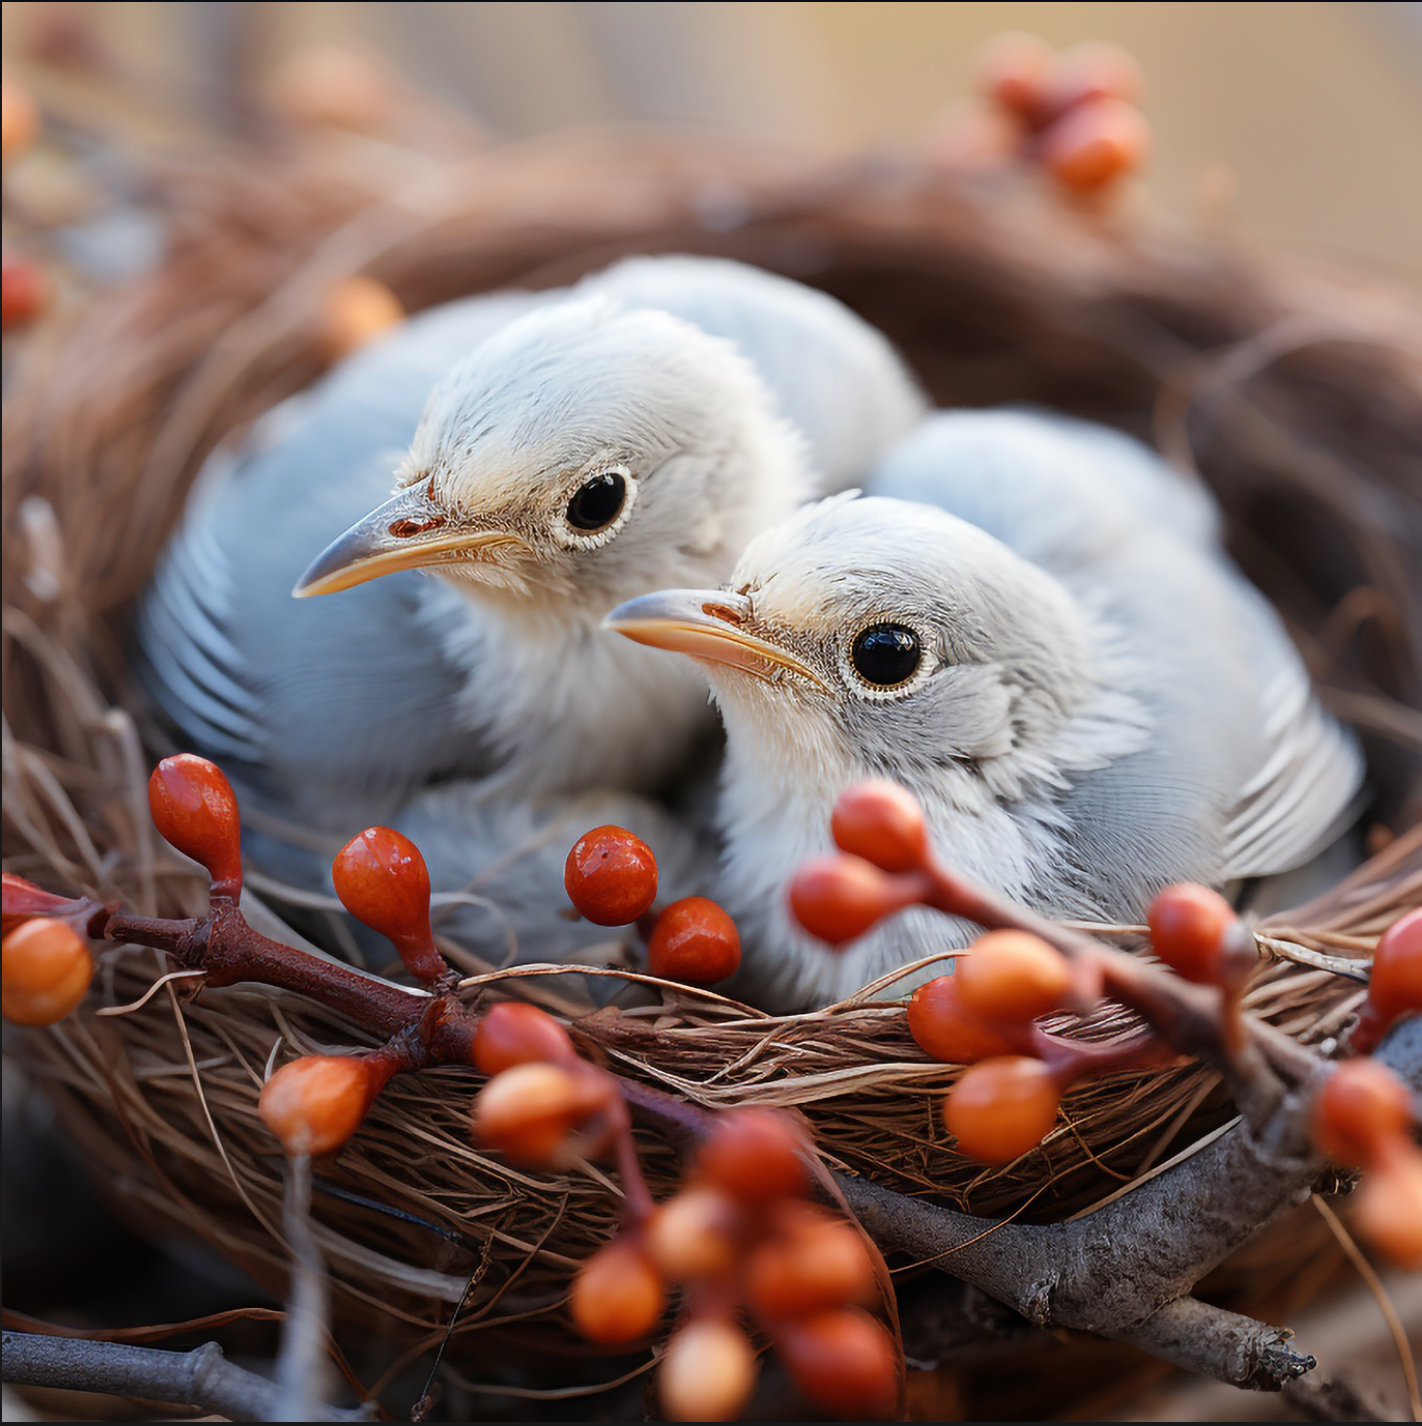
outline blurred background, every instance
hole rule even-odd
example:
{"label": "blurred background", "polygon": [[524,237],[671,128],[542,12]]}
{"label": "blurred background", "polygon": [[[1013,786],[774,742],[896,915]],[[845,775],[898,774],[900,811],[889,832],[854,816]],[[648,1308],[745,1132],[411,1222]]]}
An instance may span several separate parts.
{"label": "blurred background", "polygon": [[116,3],[62,5],[30,2],[3,6],[6,68],[24,71],[27,49],[66,16],[82,16],[120,56],[155,80],[238,93],[280,83],[284,64],[315,46],[350,46],[391,63],[421,89],[467,111],[500,137],[520,138],[589,122],[651,121],[763,137],[811,150],[841,152],[912,144],[946,103],[968,92],[972,55],[985,39],[1004,28],[1037,32],[1057,47],[1085,39],[1113,39],[1137,55],[1149,80],[1146,109],[1156,135],[1146,192],[1163,210],[1187,222],[1225,222],[1247,236],[1353,257],[1418,278],[1422,268],[1422,3],[1402,3],[736,3],[732,0],[594,3]]}

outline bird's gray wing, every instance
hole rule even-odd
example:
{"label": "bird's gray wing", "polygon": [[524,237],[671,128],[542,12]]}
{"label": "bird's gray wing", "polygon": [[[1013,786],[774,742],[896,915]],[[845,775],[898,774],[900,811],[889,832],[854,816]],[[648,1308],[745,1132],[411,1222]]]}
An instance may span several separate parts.
{"label": "bird's gray wing", "polygon": [[293,601],[290,591],[309,562],[327,543],[389,494],[396,462],[416,427],[430,388],[457,357],[542,298],[511,294],[454,304],[412,319],[389,338],[346,362],[307,395],[277,409],[253,434],[240,458],[214,457],[138,609],[139,671],[180,743],[211,755],[283,810],[341,819],[353,801],[373,809],[440,774],[482,772],[488,754],[473,729],[461,745],[449,737],[460,718],[461,674],[431,650],[442,606],[459,597],[441,583],[415,574],[390,576],[333,597]]}
{"label": "bird's gray wing", "polygon": [[861,483],[878,460],[922,419],[928,406],[912,375],[885,336],[837,300],[816,289],[737,262],[689,255],[630,258],[584,281],[581,290],[604,292],[631,306],[664,310],[738,346],[779,400],[782,412],[807,438],[821,493],[832,493]]}

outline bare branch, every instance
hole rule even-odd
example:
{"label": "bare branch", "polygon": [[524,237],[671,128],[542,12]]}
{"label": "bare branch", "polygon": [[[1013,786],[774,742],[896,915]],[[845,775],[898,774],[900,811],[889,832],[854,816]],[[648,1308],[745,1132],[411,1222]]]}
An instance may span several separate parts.
{"label": "bare branch", "polygon": [[[235,1420],[278,1420],[278,1388],[268,1379],[229,1363],[218,1344],[212,1341],[186,1354],[114,1343],[5,1331],[3,1335],[3,1378],[9,1384],[103,1393],[190,1406]],[[356,1422],[376,1419],[368,1408],[348,1410],[316,1404],[311,1420]]]}
{"label": "bare branch", "polygon": [[1290,1344],[1294,1333],[1184,1296],[1118,1338],[1182,1367],[1246,1389],[1277,1391],[1314,1369],[1316,1358],[1298,1353]]}

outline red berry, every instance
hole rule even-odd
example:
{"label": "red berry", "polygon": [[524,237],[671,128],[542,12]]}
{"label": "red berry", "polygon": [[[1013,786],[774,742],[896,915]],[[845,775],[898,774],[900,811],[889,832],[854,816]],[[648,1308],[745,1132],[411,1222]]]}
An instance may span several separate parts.
{"label": "red berry", "polygon": [[860,938],[881,920],[919,902],[925,886],[918,876],[891,876],[855,856],[834,855],[812,858],[803,863],[794,875],[789,886],[789,904],[794,917],[807,932],[835,947]]}
{"label": "red berry", "polygon": [[1054,1126],[1060,1093],[1050,1070],[1039,1061],[1021,1055],[987,1060],[969,1068],[946,1098],[944,1110],[945,1125],[956,1138],[959,1153],[989,1164],[1005,1164],[1036,1147]]}
{"label": "red berry", "polygon": [[1060,952],[1036,935],[1014,930],[998,930],[981,935],[967,954],[957,959],[955,970],[959,1000],[964,1011],[982,1019],[1022,1025],[1062,1005],[1072,991],[1071,967]]}
{"label": "red berry", "polygon": [[1368,988],[1369,1003],[1378,1017],[1388,1025],[1403,1015],[1422,1013],[1422,908],[1403,916],[1391,926],[1378,943],[1374,954]]}
{"label": "red berry", "polygon": [[801,1392],[820,1409],[844,1420],[879,1421],[897,1418],[901,1358],[890,1336],[877,1321],[856,1308],[829,1311],[781,1325],[776,1344],[789,1374]]}
{"label": "red berry", "polygon": [[1150,147],[1150,129],[1143,115],[1133,105],[1116,99],[1102,98],[1083,102],[1054,120],[1041,137],[1038,161],[1062,186],[1076,193],[1095,193],[1142,167]]}
{"label": "red berry", "polygon": [[671,1421],[730,1421],[739,1419],[749,1401],[756,1379],[756,1353],[744,1332],[728,1319],[697,1317],[674,1334],[664,1354],[657,1379],[657,1388],[664,1418]]}
{"label": "red berry", "polygon": [[1337,1064],[1315,1099],[1313,1121],[1315,1142],[1330,1159],[1343,1165],[1367,1168],[1388,1153],[1389,1149],[1409,1133],[1412,1115],[1411,1095],[1406,1085],[1393,1072],[1370,1058],[1362,1057]]}
{"label": "red berry", "polygon": [[616,1238],[584,1263],[573,1282],[570,1305],[575,1324],[585,1337],[601,1345],[621,1346],[645,1337],[656,1325],[665,1308],[665,1284],[641,1241],[633,1237]]}
{"label": "red berry", "polygon": [[87,942],[67,921],[41,917],[27,920],[5,934],[0,949],[0,977],[3,981],[3,1016],[13,1023],[29,1026],[51,1025],[63,1019],[83,1000],[93,976],[93,960]]}
{"label": "red berry", "polygon": [[520,1064],[545,1062],[552,1063],[572,1061],[578,1057],[566,1030],[551,1016],[535,1006],[520,1002],[504,1002],[492,1006],[479,1021],[475,1035],[473,1055],[475,1066],[487,1075],[493,1076]]}
{"label": "red berry", "polygon": [[549,1168],[561,1166],[568,1137],[579,1122],[607,1106],[613,1093],[606,1076],[592,1070],[583,1074],[581,1065],[562,1066],[545,1063],[524,1063],[508,1069],[494,1077],[476,1097],[472,1108],[474,1133],[479,1144],[502,1153],[512,1163],[529,1168]]}
{"label": "red berry", "polygon": [[225,774],[214,764],[193,754],[181,754],[161,760],[149,781],[149,805],[155,827],[171,845],[206,868],[212,881],[211,896],[235,901],[241,892],[240,823],[235,795]]}
{"label": "red berry", "polygon": [[906,872],[922,868],[929,854],[928,828],[919,804],[907,789],[887,781],[869,781],[850,787],[838,799],[832,814],[831,829],[836,846],[843,852],[863,859],[885,872]]}
{"label": "red berry", "polygon": [[1403,1270],[1422,1271],[1422,1152],[1408,1142],[1387,1155],[1386,1159],[1364,1178],[1355,1198],[1355,1221],[1359,1230],[1375,1249]]}
{"label": "red berry", "polygon": [[8,332],[28,325],[41,315],[48,301],[51,287],[50,280],[42,268],[29,259],[18,257],[0,260],[0,330]]}
{"label": "red berry", "polygon": [[720,1190],[706,1185],[693,1185],[657,1207],[648,1227],[647,1246],[660,1271],[672,1282],[728,1277],[737,1264],[744,1213],[740,1204]]}
{"label": "red berry", "polygon": [[1042,91],[1038,115],[1039,122],[1048,123],[1079,106],[1103,100],[1122,101],[1129,105],[1138,105],[1144,97],[1145,81],[1140,65],[1127,51],[1113,44],[1102,42],[1086,42],[1063,50],[1051,61]]}
{"label": "red berry", "polygon": [[918,1044],[929,1056],[947,1063],[968,1064],[984,1059],[1013,1054],[1015,1047],[965,1009],[962,1003],[958,975],[944,975],[936,978],[917,989],[909,1003],[907,1013],[910,1031]]}
{"label": "red berry", "polygon": [[716,902],[700,897],[689,897],[673,903],[660,913],[649,941],[649,971],[653,976],[698,985],[710,985],[735,973],[741,961],[740,939],[734,921]]}
{"label": "red berry", "polygon": [[977,88],[1004,108],[1023,119],[1032,119],[1040,110],[1054,57],[1051,47],[1037,36],[1018,32],[1005,32],[992,37],[980,51],[975,62],[975,80]]}
{"label": "red berry", "polygon": [[343,904],[357,919],[391,940],[413,975],[427,983],[434,983],[450,969],[436,948],[430,924],[430,881],[423,857],[412,841],[390,828],[371,827],[357,835],[338,854],[331,867],[335,889]]}
{"label": "red berry", "polygon": [[291,1062],[281,1068],[263,1085],[258,1106],[262,1119],[290,1156],[328,1154],[344,1144],[360,1125],[379,1090],[390,1077],[391,1069],[384,1061],[374,1062],[361,1056],[308,1056]]}
{"label": "red berry", "polygon": [[1233,949],[1231,943],[1238,921],[1234,911],[1225,898],[1214,891],[1195,883],[1169,886],[1157,895],[1148,909],[1147,920],[1157,955],[1178,974],[1191,981],[1203,984],[1219,984],[1225,975]]}
{"label": "red berry", "polygon": [[753,1252],[746,1268],[746,1300],[763,1325],[805,1316],[829,1309],[871,1302],[877,1289],[875,1267],[860,1233],[846,1221],[812,1205],[796,1202],[792,1212],[779,1212],[775,1228]]}
{"label": "red berry", "polygon": [[628,830],[611,825],[595,828],[580,838],[570,851],[565,868],[565,887],[570,900],[584,918],[600,926],[626,925],[636,921],[654,902],[657,889],[657,863],[649,846]]}
{"label": "red berry", "polygon": [[803,1155],[807,1150],[806,1141],[795,1120],[781,1111],[766,1109],[732,1109],[723,1112],[699,1152],[697,1163],[702,1180],[743,1202],[761,1203],[782,1197],[802,1195],[809,1185]]}

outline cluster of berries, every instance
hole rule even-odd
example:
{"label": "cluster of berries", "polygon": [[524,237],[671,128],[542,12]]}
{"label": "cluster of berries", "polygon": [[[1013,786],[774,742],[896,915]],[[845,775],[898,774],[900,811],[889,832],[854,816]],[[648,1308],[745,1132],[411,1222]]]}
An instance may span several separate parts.
{"label": "cluster of berries", "polygon": [[[657,892],[658,876],[656,858],[646,843],[624,828],[603,825],[583,835],[570,850],[565,869],[565,889],[574,906],[585,919],[597,925],[610,927],[635,924],[650,916]],[[648,971],[655,977],[695,985],[709,985],[725,979],[738,969],[741,959],[740,937],[732,919],[714,900],[693,896],[673,902],[652,919],[648,939]]]}
{"label": "cluster of berries", "polygon": [[[1069,958],[1042,937],[1020,929],[995,929],[981,936],[956,962],[955,973],[929,981],[914,993],[907,1010],[909,1028],[919,1046],[936,1060],[969,1066],[944,1099],[944,1121],[962,1153],[990,1164],[1008,1163],[1038,1146],[1054,1127],[1062,1092],[1083,1078],[1170,1059],[1174,1053],[1159,1025],[1106,1044],[1085,1044],[1047,1033],[1035,1022],[1054,1012],[1085,1012],[1101,1001],[1105,960],[1090,953]],[[933,857],[923,813],[911,795],[894,784],[870,782],[848,789],[834,809],[831,831],[842,855],[818,858],[802,867],[790,886],[790,909],[806,930],[833,946],[856,940],[883,919],[915,904],[989,923],[993,913],[975,889],[957,881]],[[1372,1185],[1360,1196],[1359,1225],[1379,1249],[1399,1262],[1416,1262],[1422,1251],[1422,1154],[1412,1140],[1414,1116],[1407,1087],[1386,1068],[1363,1059],[1338,1066],[1321,1096],[1319,1114],[1326,1117],[1329,1093],[1340,1099],[1335,1122],[1378,1126],[1376,1134],[1350,1140],[1321,1130],[1316,1142],[1330,1157],[1371,1170]],[[1148,909],[1148,926],[1155,953],[1178,977],[1219,990],[1219,1039],[1226,1055],[1238,1043],[1241,993],[1258,962],[1254,939],[1222,896],[1200,885],[1179,885],[1163,889]],[[1422,911],[1400,919],[1378,943],[1366,1002],[1350,1046],[1355,1052],[1371,1048],[1399,1017],[1422,1012]],[[1372,1091],[1364,1109],[1360,1085]]]}
{"label": "cluster of berries", "polygon": [[1016,158],[1035,164],[1067,191],[1081,196],[1103,193],[1140,168],[1149,153],[1150,129],[1139,107],[1145,85],[1140,67],[1126,51],[1107,43],[1083,43],[1055,53],[1040,37],[1008,32],[992,39],[977,57],[973,98],[950,113],[938,147],[950,162],[994,163]]}

